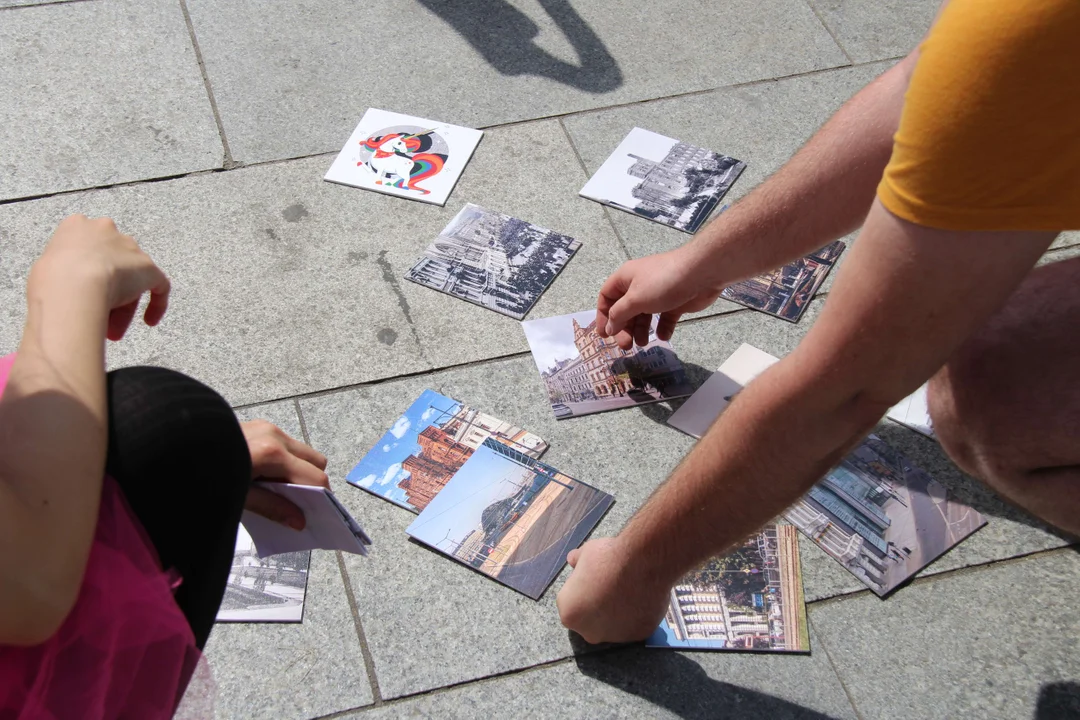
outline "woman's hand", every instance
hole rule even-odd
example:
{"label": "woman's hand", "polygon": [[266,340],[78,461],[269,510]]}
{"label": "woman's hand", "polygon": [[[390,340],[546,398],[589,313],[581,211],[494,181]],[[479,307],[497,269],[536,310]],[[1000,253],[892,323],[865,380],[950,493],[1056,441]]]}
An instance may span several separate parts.
{"label": "woman's hand", "polygon": [[[241,424],[252,458],[252,479],[323,487],[329,489],[329,481],[326,472],[327,458],[309,446],[293,438],[276,426],[264,420],[256,420]],[[245,508],[269,519],[297,530],[303,530],[306,523],[302,510],[285,498],[267,489],[253,485],[248,492]]]}
{"label": "woman's hand", "polygon": [[130,325],[143,294],[150,291],[150,301],[144,314],[144,321],[151,327],[160,322],[167,309],[170,283],[165,274],[136,243],[132,237],[120,233],[113,221],[107,218],[90,219],[82,215],[73,215],[61,222],[45,250],[32,269],[27,288],[28,298],[45,300],[60,293],[89,293],[88,301],[104,301],[108,315],[107,337],[112,340],[120,340]]}

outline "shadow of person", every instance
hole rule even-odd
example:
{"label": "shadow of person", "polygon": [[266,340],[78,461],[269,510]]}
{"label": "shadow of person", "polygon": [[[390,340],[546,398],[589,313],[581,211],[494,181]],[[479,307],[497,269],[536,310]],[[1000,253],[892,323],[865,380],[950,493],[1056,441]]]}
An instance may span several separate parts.
{"label": "shadow of person", "polygon": [[574,658],[578,669],[584,675],[625,692],[635,695],[686,720],[781,720],[828,720],[829,716],[774,696],[710,678],[698,664],[686,656],[671,652],[630,647],[596,652]]}
{"label": "shadow of person", "polygon": [[1080,684],[1073,682],[1059,682],[1045,685],[1041,688],[1034,717],[1034,720],[1062,720],[1080,718]]}
{"label": "shadow of person", "polygon": [[[671,415],[685,402],[686,398],[677,398],[659,403],[638,406],[638,410],[647,418],[659,424],[666,424]],[[682,366],[686,376],[686,380],[691,389],[691,393],[696,391],[714,372],[694,363],[682,362]],[[672,431],[679,432],[672,427]]]}
{"label": "shadow of person", "polygon": [[503,75],[534,75],[548,78],[587,92],[604,93],[620,88],[624,81],[619,67],[600,39],[566,0],[537,0],[572,46],[578,58],[577,65],[560,60],[532,42],[541,30],[532,19],[505,0],[419,0],[420,4],[443,19],[457,32],[494,68]]}

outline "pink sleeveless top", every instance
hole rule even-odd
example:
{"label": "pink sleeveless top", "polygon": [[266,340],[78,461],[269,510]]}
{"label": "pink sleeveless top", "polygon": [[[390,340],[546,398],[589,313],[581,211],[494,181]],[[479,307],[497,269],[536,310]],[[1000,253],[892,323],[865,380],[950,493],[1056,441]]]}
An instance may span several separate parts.
{"label": "pink sleeveless top", "polygon": [[[205,688],[209,686],[208,673],[194,642],[194,635],[172,595],[179,579],[163,571],[157,553],[113,478],[104,478],[98,522],[81,590],[74,608],[55,635],[43,644],[29,648],[0,645],[0,718],[7,720],[102,720],[124,718],[155,720],[172,717],[196,669]],[[0,393],[6,381],[14,356],[0,357]],[[201,717],[207,711],[190,709]]]}

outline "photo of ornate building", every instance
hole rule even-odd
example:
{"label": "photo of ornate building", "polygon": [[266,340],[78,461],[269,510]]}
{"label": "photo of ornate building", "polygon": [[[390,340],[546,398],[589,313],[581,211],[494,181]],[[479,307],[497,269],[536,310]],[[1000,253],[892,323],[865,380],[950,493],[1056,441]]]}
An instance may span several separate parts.
{"label": "photo of ornate building", "polygon": [[830,270],[846,247],[843,241],[835,241],[814,253],[774,270],[729,286],[722,291],[721,297],[793,322],[798,321]]}
{"label": "photo of ornate building", "polygon": [[406,275],[406,279],[521,320],[581,245],[577,240],[508,216],[468,204],[445,228]]}
{"label": "photo of ornate building", "polygon": [[[683,367],[669,344],[653,337],[646,346],[624,351],[610,338],[602,338],[596,331],[594,311],[527,322],[523,325],[550,401],[558,418],[585,414],[689,395],[692,391]],[[561,353],[569,357],[556,357]]]}

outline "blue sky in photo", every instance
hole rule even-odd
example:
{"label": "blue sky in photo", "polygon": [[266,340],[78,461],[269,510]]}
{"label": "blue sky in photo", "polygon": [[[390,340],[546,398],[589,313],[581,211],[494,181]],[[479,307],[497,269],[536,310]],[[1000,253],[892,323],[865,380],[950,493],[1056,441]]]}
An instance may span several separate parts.
{"label": "blue sky in photo", "polygon": [[462,407],[461,403],[431,390],[425,390],[418,398],[380,439],[346,477],[348,482],[410,509],[416,509],[407,502],[405,492],[396,485],[410,474],[402,469],[402,463],[410,456],[421,451],[417,439],[420,432],[434,424],[440,424],[451,417]]}
{"label": "blue sky in photo", "polygon": [[518,491],[522,482],[530,480],[534,474],[483,445],[472,455],[450,481],[434,498],[405,532],[427,544],[449,553],[471,532],[479,526],[482,512],[493,502],[512,495]]}

